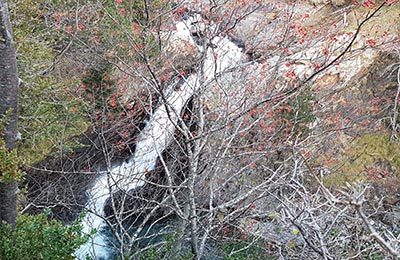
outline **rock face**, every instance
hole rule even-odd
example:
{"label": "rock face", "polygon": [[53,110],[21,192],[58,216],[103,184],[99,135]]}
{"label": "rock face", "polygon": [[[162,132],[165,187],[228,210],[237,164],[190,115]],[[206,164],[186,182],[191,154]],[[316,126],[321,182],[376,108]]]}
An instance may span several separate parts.
{"label": "rock face", "polygon": [[231,34],[234,39],[239,39],[243,41],[245,45],[249,52],[253,52],[255,49],[260,50],[266,50],[275,48],[279,43],[282,39],[280,37],[276,37],[277,33],[280,29],[276,20],[279,14],[278,11],[273,8],[265,8],[262,10],[257,10],[248,15],[244,20],[237,24]]}
{"label": "rock face", "polygon": [[[193,42],[189,37],[191,37],[191,32],[187,28],[187,34],[178,34],[176,30],[169,33],[165,33],[161,38],[162,44],[162,52],[163,58],[168,62],[169,67],[177,72],[184,71],[191,68],[198,54],[198,50],[196,46]],[[181,27],[179,31],[182,31]]]}

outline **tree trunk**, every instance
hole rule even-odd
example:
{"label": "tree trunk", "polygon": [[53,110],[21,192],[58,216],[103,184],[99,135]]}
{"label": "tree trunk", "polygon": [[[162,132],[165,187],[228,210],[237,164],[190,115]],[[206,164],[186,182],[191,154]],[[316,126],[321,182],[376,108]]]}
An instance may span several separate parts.
{"label": "tree trunk", "polygon": [[[13,42],[12,33],[7,2],[6,0],[0,0],[0,117],[2,119],[7,111],[12,110],[11,116],[7,120],[4,131],[0,137],[4,139],[7,149],[11,150],[16,148],[17,133],[18,107],[19,80],[16,69],[16,56]],[[17,184],[15,180],[11,182],[5,183],[0,182],[0,221],[5,221],[14,226],[17,214]]]}

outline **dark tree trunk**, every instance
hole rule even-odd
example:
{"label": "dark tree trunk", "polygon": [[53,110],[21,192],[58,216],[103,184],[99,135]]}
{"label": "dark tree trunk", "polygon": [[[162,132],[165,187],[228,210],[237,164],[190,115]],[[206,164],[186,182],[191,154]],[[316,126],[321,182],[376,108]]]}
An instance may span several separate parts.
{"label": "dark tree trunk", "polygon": [[[19,81],[16,69],[16,56],[13,42],[12,33],[7,2],[6,0],[0,0],[0,118],[3,118],[6,112],[12,109],[12,114],[7,120],[4,132],[0,133],[6,144],[6,148],[9,150],[16,148],[18,111],[18,107]],[[17,183],[13,181],[9,183],[4,183],[0,182],[0,221],[5,221],[15,226],[15,221],[17,214]]]}

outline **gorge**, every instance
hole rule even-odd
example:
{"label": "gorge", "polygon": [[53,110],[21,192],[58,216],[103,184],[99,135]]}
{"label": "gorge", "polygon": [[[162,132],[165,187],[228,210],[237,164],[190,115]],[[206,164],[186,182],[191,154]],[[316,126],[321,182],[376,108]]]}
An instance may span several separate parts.
{"label": "gorge", "polygon": [[54,74],[72,78],[66,88],[73,93],[58,110],[66,114],[65,129],[57,131],[57,136],[70,126],[77,134],[66,136],[43,162],[28,168],[27,205],[22,211],[38,214],[48,207],[53,217],[69,226],[83,211],[83,233],[91,235],[90,240],[71,255],[81,260],[87,256],[97,259],[165,260],[287,259],[388,259],[398,251],[399,193],[400,146],[398,142],[399,56],[399,8],[394,1],[349,3],[345,1],[199,1],[195,0],[171,2],[138,0],[134,1],[117,0],[85,3],[73,13],[64,11],[47,18],[67,32],[71,21],[76,28],[63,54],[59,58]]}

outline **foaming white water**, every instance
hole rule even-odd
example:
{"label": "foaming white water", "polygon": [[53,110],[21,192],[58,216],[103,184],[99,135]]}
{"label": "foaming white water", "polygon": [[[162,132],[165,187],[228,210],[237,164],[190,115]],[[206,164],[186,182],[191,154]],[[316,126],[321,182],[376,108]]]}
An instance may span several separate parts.
{"label": "foaming white water", "polygon": [[82,221],[83,229],[83,233],[90,234],[92,229],[96,229],[97,233],[90,239],[90,241],[83,245],[77,250],[76,254],[77,258],[82,260],[86,259],[86,255],[88,255],[95,259],[108,259],[109,255],[109,251],[107,246],[106,239],[100,232],[102,229],[106,227],[106,224],[102,217],[104,214],[104,206],[107,199],[110,195],[110,191],[107,179],[107,173],[98,178],[95,182],[93,188],[89,192],[89,199],[86,208],[89,211]]}
{"label": "foaming white water", "polygon": [[[169,144],[173,138],[177,123],[183,109],[190,98],[200,87],[199,74],[192,74],[184,79],[182,85],[178,86],[170,86],[165,92],[165,97],[161,99],[160,104],[152,116],[139,136],[137,141],[135,153],[130,160],[110,169],[108,174],[101,175],[96,181],[93,187],[89,192],[89,201],[86,206],[88,213],[83,220],[84,230],[88,235],[93,228],[98,231],[89,242],[82,246],[76,253],[77,258],[83,260],[88,254],[96,259],[109,259],[110,255],[110,251],[107,245],[107,239],[100,231],[107,226],[103,219],[104,215],[104,208],[106,201],[115,190],[131,190],[146,184],[145,176],[147,172],[153,170],[156,165],[157,159]],[[226,37],[215,37],[211,41],[212,48],[207,48],[206,56],[203,66],[202,82],[205,84],[227,70],[234,68],[245,57],[240,49]],[[198,27],[201,17],[197,16],[195,18],[176,24],[177,31],[175,32],[176,36],[194,43],[191,34],[192,29],[191,24],[195,23]],[[198,46],[198,50],[202,50],[202,46]]]}
{"label": "foaming white water", "polygon": [[110,253],[107,244],[107,238],[100,232],[107,225],[103,219],[104,215],[104,208],[107,198],[116,190],[131,190],[145,184],[145,174],[155,168],[157,159],[172,140],[178,120],[182,110],[189,99],[194,93],[198,85],[198,76],[194,74],[188,77],[180,87],[169,94],[152,116],[139,136],[136,146],[135,154],[130,160],[110,169],[109,174],[104,174],[98,178],[89,193],[89,201],[86,207],[88,212],[82,222],[84,228],[83,232],[89,234],[92,229],[99,231],[93,236],[89,242],[82,246],[76,253],[78,259],[85,259],[87,254],[96,259],[108,259]]}
{"label": "foaming white water", "polygon": [[212,38],[211,42],[212,48],[208,48],[206,58],[204,64],[203,70],[206,81],[212,80],[219,76],[220,74],[236,67],[240,61],[244,59],[244,55],[239,47],[232,42],[226,37],[217,37]]}
{"label": "foaming white water", "polygon": [[[188,77],[182,85],[168,95],[152,116],[141,133],[138,139],[134,156],[130,163],[125,167],[116,170],[125,177],[122,182],[125,189],[132,189],[145,183],[145,174],[155,168],[157,159],[169,144],[172,139],[182,110],[189,99],[194,93],[198,85],[198,78],[196,74],[193,74]],[[134,169],[132,174],[132,168]]]}

